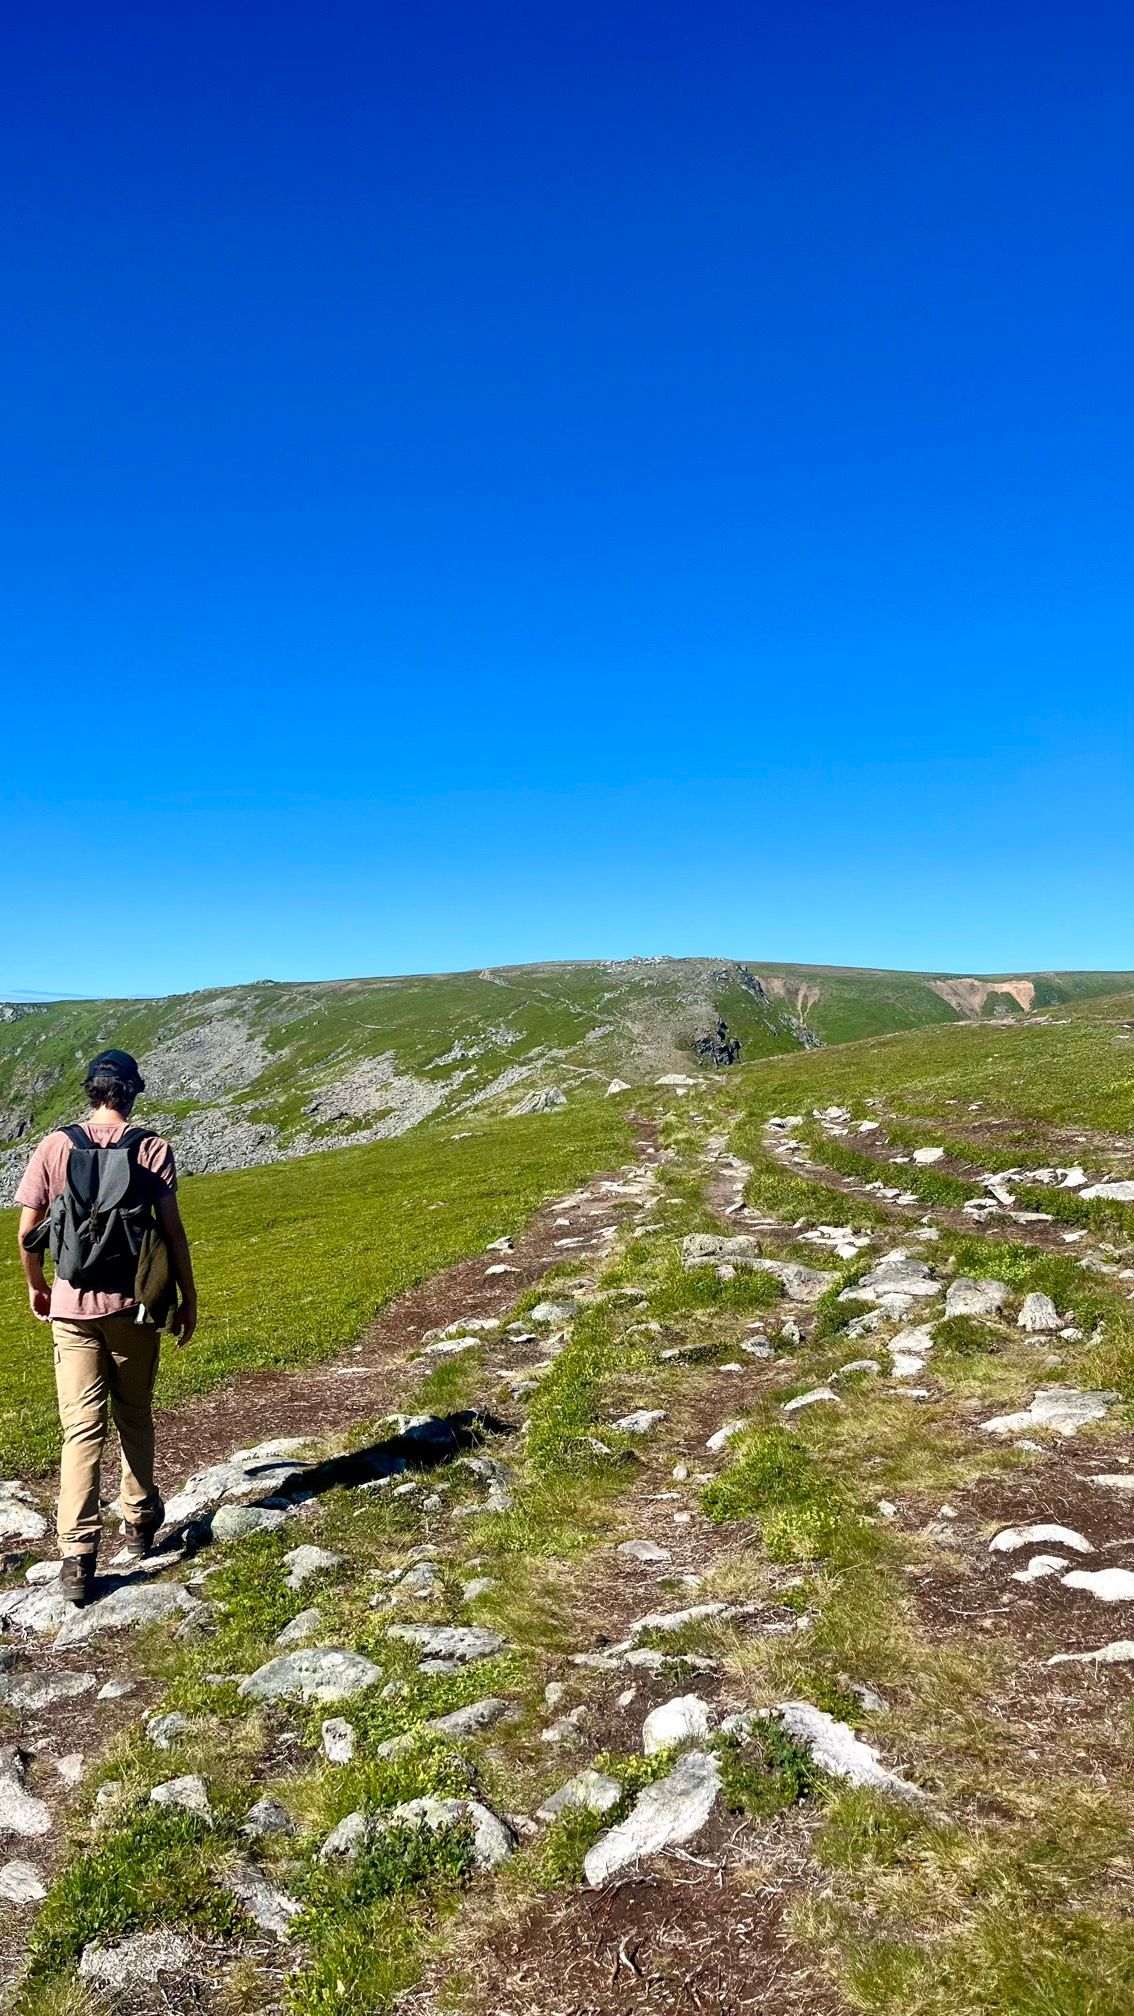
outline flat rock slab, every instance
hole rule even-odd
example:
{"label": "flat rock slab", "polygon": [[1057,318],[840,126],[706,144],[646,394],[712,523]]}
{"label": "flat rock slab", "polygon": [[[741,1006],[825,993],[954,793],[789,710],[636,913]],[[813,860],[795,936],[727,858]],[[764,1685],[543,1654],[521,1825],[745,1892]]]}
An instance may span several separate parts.
{"label": "flat rock slab", "polygon": [[945,1309],[947,1318],[963,1315],[981,1317],[998,1316],[1010,1294],[1006,1283],[993,1278],[972,1279],[967,1277],[959,1277],[950,1284],[946,1294]]}
{"label": "flat rock slab", "polygon": [[426,1657],[467,1663],[493,1656],[504,1648],[506,1642],[501,1634],[486,1627],[396,1624],[389,1627],[388,1636],[412,1644]]}
{"label": "flat rock slab", "polygon": [[199,1969],[199,1950],[187,1939],[169,1930],[139,1933],[112,1946],[90,1945],[83,1950],[78,1971],[81,1978],[108,1990],[125,1991],[158,1984],[163,1976],[175,1975],[194,1979]]}
{"label": "flat rock slab", "polygon": [[45,1670],[16,1677],[0,1674],[0,1704],[16,1711],[33,1712],[47,1708],[61,1701],[75,1699],[91,1691],[97,1684],[96,1674]]}
{"label": "flat rock slab", "polygon": [[47,1892],[40,1870],[27,1861],[13,1860],[0,1867],[0,1898],[10,1903],[20,1905],[40,1901],[46,1896]]}
{"label": "flat rock slab", "polygon": [[1047,1543],[1068,1547],[1072,1552],[1089,1553],[1094,1551],[1091,1543],[1077,1532],[1059,1524],[1038,1522],[1031,1524],[1004,1528],[989,1541],[990,1551],[998,1553],[1013,1552],[1025,1547]]}
{"label": "flat rock slab", "polygon": [[537,1809],[536,1818],[546,1822],[554,1821],[565,1811],[576,1809],[603,1815],[612,1810],[622,1798],[622,1786],[604,1773],[589,1768],[568,1780]]}
{"label": "flat rock slab", "polygon": [[929,1298],[941,1293],[941,1284],[925,1262],[913,1256],[904,1248],[896,1248],[885,1255],[857,1282],[843,1292],[840,1299],[882,1303],[894,1297]]}
{"label": "flat rock slab", "polygon": [[1098,1665],[1124,1663],[1134,1663],[1134,1640],[1120,1640],[1111,1642],[1097,1649],[1080,1652],[1055,1654],[1045,1662],[1050,1666],[1068,1663],[1092,1663]]}
{"label": "flat rock slab", "polygon": [[1082,1391],[1070,1387],[1056,1386],[1038,1390],[1028,1408],[1009,1414],[998,1416],[980,1424],[984,1431],[1004,1435],[1025,1434],[1038,1429],[1048,1429],[1067,1437],[1074,1436],[1079,1428],[1104,1418],[1109,1406],[1119,1397],[1112,1391]]}
{"label": "flat rock slab", "polygon": [[385,1740],[377,1746],[375,1754],[381,1758],[401,1754],[413,1748],[422,1736],[440,1736],[447,1739],[459,1741],[481,1733],[502,1718],[515,1712],[514,1704],[501,1697],[488,1697],[442,1716],[428,1719],[412,1729]]}
{"label": "flat rock slab", "polygon": [[822,1386],[811,1390],[784,1403],[781,1411],[786,1414],[793,1414],[823,1402],[832,1402],[837,1405],[842,1404],[837,1394],[828,1386]]}
{"label": "flat rock slab", "polygon": [[186,1619],[203,1620],[207,1615],[207,1607],[189,1594],[183,1585],[174,1583],[124,1583],[84,1608],[71,1610],[53,1642],[57,1651],[85,1644],[105,1633],[158,1623],[179,1615]]}
{"label": "flat rock slab", "polygon": [[382,1680],[382,1669],[360,1654],[336,1648],[314,1648],[286,1653],[268,1662],[241,1682],[238,1692],[246,1698],[266,1700],[294,1699],[304,1701],[333,1702],[351,1698]]}
{"label": "flat rock slab", "polygon": [[616,1550],[620,1557],[646,1565],[664,1566],[672,1563],[672,1556],[669,1550],[648,1539],[637,1539],[621,1543]]}
{"label": "flat rock slab", "polygon": [[833,1272],[814,1269],[798,1262],[763,1259],[754,1263],[754,1270],[771,1274],[778,1279],[788,1299],[794,1302],[812,1304],[837,1283],[839,1276]]}
{"label": "flat rock slab", "polygon": [[635,1621],[631,1628],[633,1636],[637,1637],[646,1631],[675,1632],[704,1622],[726,1620],[735,1614],[735,1607],[720,1601],[716,1601],[693,1606],[673,1613],[651,1613]]}
{"label": "flat rock slab", "polygon": [[200,1520],[227,1500],[271,1496],[283,1491],[310,1465],[302,1453],[311,1447],[308,1441],[295,1438],[284,1438],[235,1454],[230,1458],[191,1476],[166,1505],[165,1526],[176,1526]]}
{"label": "flat rock slab", "polygon": [[693,1750],[683,1755],[670,1774],[643,1789],[626,1819],[600,1836],[585,1856],[584,1871],[588,1883],[597,1889],[621,1868],[693,1838],[706,1824],[721,1792],[720,1762],[709,1752]]}
{"label": "flat rock slab", "polygon": [[1134,1602],[1134,1572],[1119,1568],[1107,1568],[1094,1571],[1074,1570],[1061,1578],[1062,1586],[1086,1592],[1101,1602]]}
{"label": "flat rock slab", "polygon": [[648,1434],[668,1417],[664,1409],[638,1409],[620,1417],[611,1424],[614,1430],[634,1435]]}
{"label": "flat rock slab", "polygon": [[1106,1181],[1091,1185],[1079,1191],[1079,1195],[1086,1200],[1099,1199],[1129,1203],[1134,1201],[1134,1180],[1125,1179],[1113,1181]]}
{"label": "flat rock slab", "polygon": [[692,1234],[685,1237],[682,1243],[682,1263],[687,1272],[706,1265],[727,1264],[743,1267],[751,1267],[762,1258],[762,1246],[755,1237],[748,1235],[733,1237],[708,1234]]}

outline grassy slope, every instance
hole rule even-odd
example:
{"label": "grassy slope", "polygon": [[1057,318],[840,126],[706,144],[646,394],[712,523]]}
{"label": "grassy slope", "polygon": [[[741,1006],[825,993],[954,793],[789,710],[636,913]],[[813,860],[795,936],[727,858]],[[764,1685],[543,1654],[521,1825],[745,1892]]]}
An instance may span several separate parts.
{"label": "grassy slope", "polygon": [[[554,1114],[485,1125],[456,1142],[436,1129],[422,1129],[403,1139],[230,1174],[189,1179],[182,1187],[183,1209],[194,1247],[202,1304],[201,1328],[187,1353],[167,1348],[158,1388],[159,1405],[218,1386],[238,1371],[292,1365],[331,1355],[359,1333],[375,1311],[407,1287],[522,1224],[543,1201],[598,1168],[626,1160],[629,1141],[625,1120],[613,1101],[578,1102]],[[56,1442],[50,1335],[28,1316],[15,1242],[15,1211],[0,1215],[0,1468],[26,1470],[51,1462]]]}
{"label": "grassy slope", "polygon": [[885,1096],[895,1111],[958,1118],[974,1100],[982,1102],[983,1118],[1000,1115],[1043,1125],[1124,1131],[1134,1125],[1134,1045],[1118,1039],[1110,1025],[1085,1018],[1069,1022],[953,1025],[768,1063],[736,1076],[737,1088],[758,1113],[804,1111],[828,1103]]}
{"label": "grassy slope", "polygon": [[[733,1699],[808,1699],[851,1721],[931,1793],[922,1810],[824,1781],[787,1745],[770,1754],[762,1741],[722,1753],[731,1805],[756,1817],[761,1879],[794,1890],[789,1930],[831,1975],[842,2007],[887,2016],[1126,2016],[1134,1983],[1127,1850],[1134,1786],[1109,1721],[1105,1771],[1085,1763],[1079,1732],[1031,1725],[1027,1657],[1008,1634],[928,1627],[917,1606],[918,1579],[937,1551],[919,1524],[982,1475],[1011,1480],[1026,1454],[973,1435],[968,1404],[990,1411],[1041,1381],[1050,1340],[1021,1337],[1011,1319],[988,1328],[986,1350],[942,1331],[932,1373],[939,1400],[911,1412],[872,1380],[842,1384],[843,1404],[783,1420],[781,1403],[862,1350],[841,1335],[837,1288],[821,1305],[813,1338],[748,1388],[749,1431],[732,1444],[702,1506],[737,1544],[710,1573],[703,1595],[793,1603],[800,1627],[788,1633],[700,1627],[679,1644],[722,1659]],[[437,1935],[452,1939],[463,1870],[432,1848],[417,1864],[398,1840],[406,1882],[396,1883],[385,1850],[342,1877],[319,1867],[317,1841],[348,1810],[466,1786],[458,1759],[425,1738],[393,1764],[378,1757],[379,1742],[490,1691],[518,1698],[525,1713],[475,1753],[479,1792],[504,1810],[531,1811],[568,1768],[535,1737],[546,1677],[563,1673],[563,1649],[593,1642],[594,1618],[578,1616],[588,1557],[639,1526],[657,1479],[633,1509],[640,1466],[610,1460],[610,1418],[646,1390],[668,1410],[667,1436],[688,1404],[703,1436],[702,1399],[714,1381],[720,1415],[732,1410],[711,1360],[731,1358],[745,1320],[761,1312],[775,1334],[774,1286],[766,1278],[682,1272],[679,1235],[706,1225],[699,1154],[706,1134],[739,1118],[737,1142],[761,1164],[759,1123],[767,1112],[876,1096],[910,1113],[969,1091],[988,1044],[1009,1044],[1015,1065],[994,1096],[1021,1123],[1039,1128],[1074,1104],[1097,1127],[1119,1099],[1108,1031],[942,1030],[730,1073],[669,1122],[663,1231],[628,1243],[605,1284],[642,1288],[641,1306],[607,1303],[584,1312],[532,1400],[510,1513],[433,1527],[395,1500],[329,1503],[311,1536],[348,1554],[349,1579],[317,1593],[333,1638],[375,1656],[398,1684],[351,1706],[360,1755],[348,1770],[327,1771],[318,1757],[321,1711],[280,1711],[296,1734],[283,1779],[268,1779],[306,1831],[285,1877],[309,1905],[286,2004],[290,2016],[373,2016],[397,2003]],[[311,1596],[282,1588],[283,1533],[230,1549],[217,1585],[219,1637],[164,1648],[167,1702],[200,1718],[175,1761],[136,1738],[99,1769],[123,1788],[116,1816],[55,1888],[34,1938],[45,1989],[20,2001],[21,2016],[59,2016],[51,1994],[90,1929],[119,1931],[164,1922],[230,1930],[214,1873],[281,1752],[272,1729],[201,1677],[208,1670],[243,1671],[270,1655],[276,1631]],[[372,1571],[402,1564],[425,1531],[446,1562],[443,1615],[467,1618],[456,1592],[474,1560],[493,1580],[472,1614],[519,1646],[497,1664],[423,1683],[369,1606]],[[446,2008],[470,2016],[496,2005],[467,1964],[479,1915],[521,1925],[529,1899],[555,1889],[562,1912],[580,1883],[579,1857],[601,1823],[588,1817],[553,1828],[519,1855],[491,1900],[472,1903],[469,1942],[447,1969]],[[1012,1242],[944,1234],[933,1262],[1051,1292],[1089,1337],[1096,1320],[1119,1335],[1130,1317],[1124,1287]],[[151,1813],[148,1786],[177,1769],[204,1772],[219,1816],[208,1831]],[[835,1215],[832,1196],[771,1164],[785,1214]],[[807,1801],[818,1877],[799,1883],[799,1842],[776,1815]],[[600,1760],[629,1792],[665,1761],[618,1754]],[[475,1356],[444,1369],[451,1404],[476,1398]],[[882,1689],[889,1712],[865,1716],[848,1678]],[[1067,1353],[1067,1378],[1091,1383],[1093,1341]],[[659,1355],[677,1337],[711,1354],[682,1366]],[[435,1481],[463,1500],[470,1487],[460,1469]],[[879,1520],[879,1497],[900,1501],[905,1521]],[[1101,1458],[1118,1422],[1082,1440]],[[736,1914],[753,1907],[743,1887],[730,1898]],[[671,1931],[681,1925],[682,1896],[674,1887]],[[670,1582],[664,1608],[684,1600]],[[428,1382],[416,1400],[439,1404]]]}

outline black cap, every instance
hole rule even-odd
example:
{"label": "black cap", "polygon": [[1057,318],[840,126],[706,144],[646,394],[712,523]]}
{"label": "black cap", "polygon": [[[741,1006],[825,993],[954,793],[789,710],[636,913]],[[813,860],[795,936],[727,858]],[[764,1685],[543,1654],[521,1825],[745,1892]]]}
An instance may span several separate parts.
{"label": "black cap", "polygon": [[115,1049],[108,1049],[96,1056],[88,1066],[87,1080],[98,1077],[113,1077],[125,1083],[134,1083],[139,1091],[144,1090],[144,1084],[136,1059],[128,1053]]}

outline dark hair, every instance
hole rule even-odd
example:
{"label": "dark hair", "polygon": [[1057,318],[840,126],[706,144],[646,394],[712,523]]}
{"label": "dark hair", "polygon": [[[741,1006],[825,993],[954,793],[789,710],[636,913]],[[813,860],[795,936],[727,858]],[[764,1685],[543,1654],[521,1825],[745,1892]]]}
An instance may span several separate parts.
{"label": "dark hair", "polygon": [[91,1108],[106,1106],[120,1113],[127,1113],[142,1088],[140,1082],[134,1078],[126,1079],[108,1071],[101,1071],[86,1078],[84,1088]]}

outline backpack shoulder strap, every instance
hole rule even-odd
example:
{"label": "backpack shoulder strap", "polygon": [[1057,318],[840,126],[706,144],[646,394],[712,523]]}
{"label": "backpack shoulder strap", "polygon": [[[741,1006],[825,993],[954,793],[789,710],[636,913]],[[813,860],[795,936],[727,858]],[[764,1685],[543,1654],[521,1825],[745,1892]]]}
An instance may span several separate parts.
{"label": "backpack shoulder strap", "polygon": [[58,1131],[64,1134],[70,1142],[72,1146],[84,1149],[92,1149],[95,1145],[86,1129],[81,1124],[76,1123],[62,1126]]}

